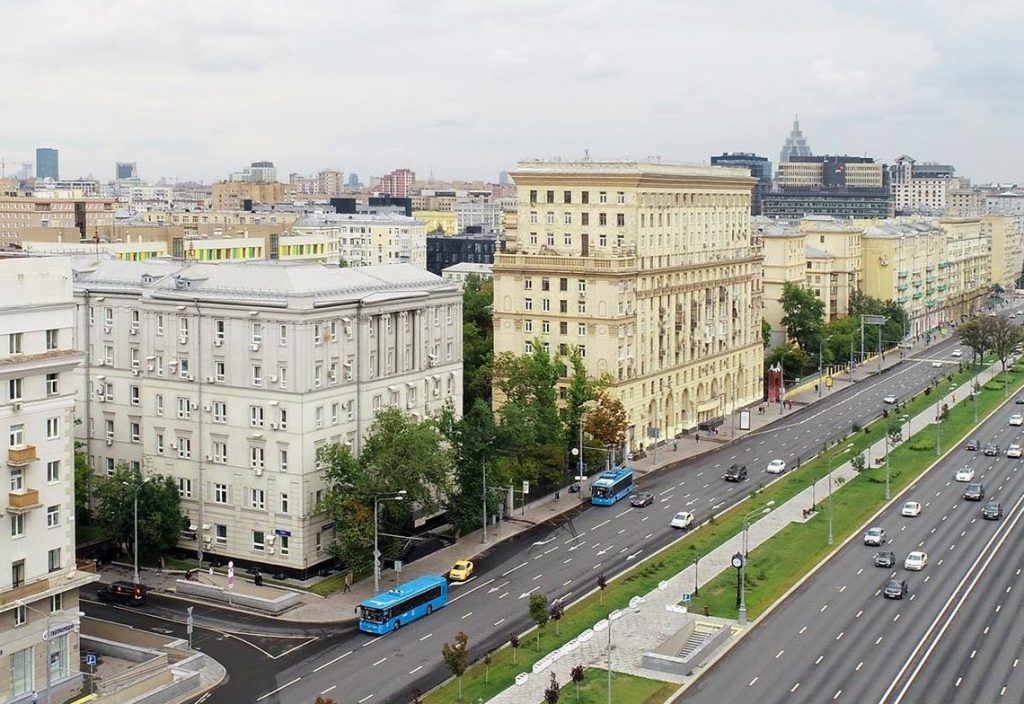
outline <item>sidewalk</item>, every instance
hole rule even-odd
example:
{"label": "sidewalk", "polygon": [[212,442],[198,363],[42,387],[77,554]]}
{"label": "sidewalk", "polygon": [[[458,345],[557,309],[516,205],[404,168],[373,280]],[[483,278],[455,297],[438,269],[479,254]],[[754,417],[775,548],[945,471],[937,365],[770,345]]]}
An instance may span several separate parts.
{"label": "sidewalk", "polygon": [[[473,559],[496,544],[554,519],[580,505],[581,496],[562,490],[558,501],[550,494],[527,505],[525,512],[518,508],[498,525],[488,526],[488,541],[483,543],[481,529],[467,534],[449,546],[404,566],[400,581],[408,581],[419,576],[445,574],[457,559]],[[662,441],[655,452],[651,447],[646,457],[628,463],[639,476],[713,451],[818,401],[814,380],[787,391],[785,397],[792,407],[784,408],[778,403],[766,403],[764,414],[757,413],[758,404],[747,407],[750,412],[750,430],[732,430],[732,420],[722,426],[717,437],[701,432],[698,440],[692,435],[678,439],[674,450],[672,440]],[[266,572],[263,587],[253,586],[250,575],[239,569],[235,573],[233,592],[273,598],[288,589],[302,593],[302,604],[278,616],[283,620],[302,622],[330,622],[354,619],[357,605],[376,593],[372,577],[354,583],[349,592],[339,592],[325,598],[301,589],[316,583],[316,579],[305,582],[291,581],[296,586],[280,588],[269,584]],[[821,388],[821,399],[849,386],[898,365],[902,360],[899,352],[886,353],[884,361],[871,358],[854,370],[854,382],[849,381],[849,372],[834,376],[832,389]],[[176,579],[185,579],[181,571],[156,572],[150,569],[143,572],[143,582],[152,589],[173,595]],[[109,565],[103,571],[103,581],[131,578],[131,569]],[[200,582],[227,587],[227,575],[222,571],[211,574],[207,571],[199,574]],[[380,580],[381,591],[399,583],[394,570],[383,569]],[[905,352],[907,356],[925,349],[923,341]],[[195,597],[188,596],[187,601],[196,601]]]}
{"label": "sidewalk", "polygon": [[[520,704],[524,702],[542,702],[552,671],[561,685],[571,681],[569,670],[578,663],[588,667],[608,668],[608,640],[614,640],[611,649],[612,667],[615,671],[678,683],[686,688],[696,677],[674,677],[666,673],[642,669],[642,653],[651,651],[691,620],[743,630],[734,621],[691,614],[683,614],[666,608],[679,604],[682,594],[692,592],[696,581],[702,587],[727,569],[732,569],[731,557],[742,550],[742,534],[737,534],[700,560],[698,575],[691,565],[667,581],[664,589],[657,589],[643,596],[644,603],[636,609],[624,609],[622,618],[613,624],[614,637],[599,633],[547,667],[530,674],[525,684],[512,686],[490,700],[490,704]],[[790,523],[808,521],[803,510],[811,505],[813,496],[819,503],[827,494],[829,479],[825,475],[813,487],[809,487],[752,524],[747,533],[747,545],[751,551],[778,533]],[[930,425],[934,418],[933,410],[926,410],[909,420],[909,431],[902,442]],[[857,474],[848,462],[832,471],[833,490]],[[971,381],[935,399],[941,403],[952,403],[953,397],[965,402],[969,396]],[[981,385],[998,375],[1000,366],[996,363],[981,372],[976,378]],[[884,438],[869,447],[870,455],[884,455],[885,443]],[[838,541],[834,550],[840,549],[843,543]],[[735,636],[725,647],[736,642]],[[754,620],[745,628],[753,627]]]}

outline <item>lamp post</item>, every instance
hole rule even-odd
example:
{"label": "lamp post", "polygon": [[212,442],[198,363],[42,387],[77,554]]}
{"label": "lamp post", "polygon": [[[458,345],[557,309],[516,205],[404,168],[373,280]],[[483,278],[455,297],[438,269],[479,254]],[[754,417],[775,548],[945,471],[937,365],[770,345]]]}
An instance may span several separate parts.
{"label": "lamp post", "polygon": [[693,561],[695,570],[694,577],[694,581],[695,585],[693,595],[695,596],[699,596],[699,580],[698,578],[699,562],[701,558],[701,555],[698,551],[694,556]]}
{"label": "lamp post", "polygon": [[[146,477],[134,487],[134,573],[133,578],[136,585],[140,584],[139,557],[138,520],[138,508],[139,492],[144,485],[150,482],[151,477]],[[125,486],[132,486],[127,482],[121,482]]]}
{"label": "lamp post", "polygon": [[[833,459],[834,455],[830,454],[828,461],[828,530],[827,543],[829,546],[833,545],[833,511],[832,488],[832,479]],[[846,447],[843,451],[844,456],[852,450],[852,444]]]}
{"label": "lamp post", "polygon": [[817,391],[817,395],[820,399],[822,395],[822,388],[824,379],[823,376],[823,342],[831,339],[831,335],[823,337],[819,336],[819,379]]}
{"label": "lamp post", "polygon": [[[594,626],[594,630],[599,632],[608,629],[608,704],[612,704],[612,624],[627,614],[625,609],[616,609],[608,614],[608,618],[597,622]],[[641,596],[634,596],[629,602],[629,608],[639,612],[641,604],[646,600]]]}
{"label": "lamp post", "polygon": [[732,566],[737,569],[737,594],[738,624],[742,626],[746,625],[746,612],[744,582],[744,571],[746,560],[742,552],[737,552],[731,559]]}
{"label": "lamp post", "polygon": [[[52,677],[52,667],[51,662],[53,653],[52,646],[51,621],[53,614],[49,614],[27,604],[23,601],[17,599],[14,603],[18,606],[27,609],[43,616],[46,620],[46,630],[43,637],[47,644],[46,655],[47,655],[46,670],[46,700],[47,704],[51,703]],[[78,610],[77,615],[79,619],[86,614]],[[69,668],[61,668],[69,671]]]}
{"label": "lamp post", "polygon": [[752,518],[759,514],[768,514],[776,501],[770,500],[761,508],[753,510],[744,517],[742,525],[742,551],[745,558],[749,557],[749,553],[747,535]]}
{"label": "lamp post", "polygon": [[406,490],[399,490],[401,491],[391,493],[377,494],[373,494],[374,510],[374,548],[373,552],[374,562],[374,577],[375,593],[379,593],[380,589],[380,556],[378,538],[378,528],[379,506],[380,501],[387,500],[392,500],[399,501],[404,500],[406,494]]}
{"label": "lamp post", "polygon": [[487,539],[487,496],[486,473],[486,462],[484,458],[481,458],[482,486],[482,515],[483,519],[482,528],[482,543],[486,545]]}

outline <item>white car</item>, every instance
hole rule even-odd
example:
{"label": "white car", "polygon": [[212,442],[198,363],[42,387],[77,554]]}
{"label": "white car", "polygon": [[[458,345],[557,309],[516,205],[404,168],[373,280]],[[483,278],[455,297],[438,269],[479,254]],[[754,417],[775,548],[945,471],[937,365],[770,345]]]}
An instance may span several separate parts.
{"label": "white car", "polygon": [[959,349],[954,349],[952,353],[953,358],[954,357],[961,357],[963,352]]}
{"label": "white car", "polygon": [[685,511],[677,513],[670,522],[670,526],[674,528],[684,529],[684,530],[692,526],[694,522],[694,517],[693,513]]}
{"label": "white car", "polygon": [[902,516],[907,517],[916,517],[922,512],[922,506],[919,502],[913,501],[907,501],[903,506],[901,512]]}
{"label": "white car", "polygon": [[775,459],[770,462],[767,466],[766,471],[773,474],[780,474],[784,473],[786,469],[786,462],[780,459]]}
{"label": "white car", "polygon": [[884,396],[883,401],[884,403],[893,405],[897,403],[897,396],[892,394]]}
{"label": "white car", "polygon": [[955,475],[955,481],[960,482],[972,482],[975,477],[975,470],[969,466],[965,466],[958,470]]}
{"label": "white car", "polygon": [[886,535],[884,529],[880,527],[873,527],[868,529],[862,538],[865,545],[879,546],[883,545],[886,539]]}
{"label": "white car", "polygon": [[1006,456],[1010,458],[1021,458],[1024,453],[1020,444],[1011,444],[1006,452]]}
{"label": "white car", "polygon": [[911,551],[907,556],[904,563],[904,568],[907,570],[920,571],[926,566],[928,559],[927,553],[920,551]]}
{"label": "white car", "polygon": [[1012,414],[1009,419],[1009,426],[1020,426],[1024,425],[1024,415],[1020,414]]}
{"label": "white car", "polygon": [[931,363],[931,367],[936,368],[941,368],[942,366],[942,362],[938,361],[934,361]]}

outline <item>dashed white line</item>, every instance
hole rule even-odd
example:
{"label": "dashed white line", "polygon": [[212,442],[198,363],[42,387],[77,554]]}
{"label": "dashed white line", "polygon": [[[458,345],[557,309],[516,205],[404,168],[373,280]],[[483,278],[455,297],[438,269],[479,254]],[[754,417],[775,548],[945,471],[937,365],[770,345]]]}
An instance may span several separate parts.
{"label": "dashed white line", "polygon": [[313,670],[314,673],[326,668],[334,664],[344,658],[352,654],[354,651],[351,650],[318,667]]}
{"label": "dashed white line", "polygon": [[358,700],[357,704],[363,704],[371,699],[375,696],[374,694],[370,694],[363,698],[359,700]]}
{"label": "dashed white line", "polygon": [[259,697],[256,701],[258,702],[263,700],[281,691],[295,683],[301,680],[301,677],[298,677],[280,687]]}
{"label": "dashed white line", "polygon": [[424,636],[419,639],[420,642],[424,641],[430,638],[434,634],[430,633]]}
{"label": "dashed white line", "polygon": [[748,683],[748,687],[752,687],[760,677],[756,676]]}
{"label": "dashed white line", "polygon": [[506,620],[507,619],[503,618],[492,624],[494,627],[498,626]]}
{"label": "dashed white line", "polygon": [[421,665],[408,672],[409,676],[414,674],[423,668],[423,666]]}
{"label": "dashed white line", "polygon": [[385,657],[384,657],[373,663],[372,667],[376,667],[384,662],[389,658]]}

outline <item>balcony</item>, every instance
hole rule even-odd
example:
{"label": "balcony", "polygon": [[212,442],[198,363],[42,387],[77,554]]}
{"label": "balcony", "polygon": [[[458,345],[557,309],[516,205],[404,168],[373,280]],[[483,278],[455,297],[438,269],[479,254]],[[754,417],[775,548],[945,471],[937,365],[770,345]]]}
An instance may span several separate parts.
{"label": "balcony", "polygon": [[908,289],[908,285],[904,283],[902,283],[897,286],[898,291],[904,291]]}
{"label": "balcony", "polygon": [[897,299],[897,303],[904,304],[908,302],[908,297],[904,295],[905,296],[901,296]]}
{"label": "balcony", "polygon": [[10,447],[8,453],[8,465],[15,467],[23,467],[38,459],[35,445],[22,445],[24,446]]}
{"label": "balcony", "polygon": [[9,492],[9,504],[7,508],[7,513],[18,514],[23,514],[42,507],[42,505],[39,501],[39,494],[37,489],[22,489]]}
{"label": "balcony", "polygon": [[941,284],[937,287],[939,292],[943,292],[947,290],[948,286],[947,284]]}
{"label": "balcony", "polygon": [[924,295],[920,292],[916,292],[912,295],[913,300],[920,300],[923,296]]}
{"label": "balcony", "polygon": [[575,257],[540,254],[533,255],[508,253],[495,253],[495,268],[532,271],[546,270],[573,273],[605,273],[609,274],[634,273],[638,270],[635,256],[589,257]]}
{"label": "balcony", "polygon": [[935,270],[936,266],[933,264],[928,264],[926,267],[926,272],[931,272]]}

